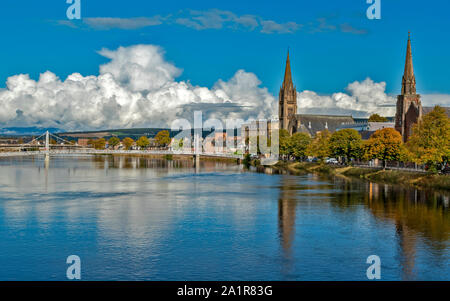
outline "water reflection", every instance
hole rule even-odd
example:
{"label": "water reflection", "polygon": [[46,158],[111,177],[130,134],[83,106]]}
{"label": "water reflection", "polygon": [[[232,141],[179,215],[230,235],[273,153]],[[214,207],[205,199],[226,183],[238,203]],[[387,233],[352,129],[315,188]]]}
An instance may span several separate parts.
{"label": "water reflection", "polygon": [[296,198],[296,191],[291,188],[288,183],[284,183],[280,188],[280,197],[278,203],[278,224],[280,237],[280,241],[283,249],[289,257],[290,251],[294,237],[295,230],[296,212],[297,203]]}
{"label": "water reflection", "polygon": [[441,194],[436,192],[419,190],[372,183],[365,183],[368,192],[365,197],[365,202],[374,216],[378,218],[392,221],[395,225],[397,237],[398,251],[399,260],[402,262],[403,279],[408,280],[412,280],[416,278],[416,266],[417,242],[418,237],[423,237],[425,242],[433,250],[434,260],[441,264],[445,265],[448,260],[448,254],[446,251],[448,244],[450,232],[450,217],[448,213],[448,195]]}
{"label": "water reflection", "polygon": [[[330,181],[335,182],[333,186],[341,190],[330,193],[322,193],[322,196],[328,196],[333,206],[349,211],[356,210],[362,205],[366,207],[375,219],[393,224],[395,228],[395,240],[397,253],[396,257],[402,270],[402,280],[417,280],[416,264],[418,253],[418,239],[424,242],[431,251],[435,264],[444,267],[449,265],[450,226],[449,203],[449,193],[415,189],[402,186],[394,186],[344,178],[331,178],[327,176],[310,175],[311,178],[317,181]],[[300,183],[290,176],[281,176],[278,205],[278,226],[281,246],[287,259],[291,256],[294,243],[297,217],[295,212],[305,206],[299,206],[305,198],[310,198],[316,195],[317,185]],[[258,172],[270,174],[286,174],[286,172],[269,168],[259,168]],[[302,189],[305,193],[299,193]]]}
{"label": "water reflection", "polygon": [[53,273],[59,269],[52,258],[77,250],[89,260],[91,270],[85,273],[92,279],[106,280],[110,279],[229,280],[237,279],[288,280],[365,280],[365,258],[375,252],[387,266],[382,275],[388,279],[423,280],[449,278],[450,233],[449,194],[310,174],[293,175],[276,169],[266,168],[248,171],[233,163],[204,161],[196,168],[192,159],[163,160],[149,157],[107,156],[68,157],[51,157],[50,164],[43,158],[0,159],[0,263],[4,268],[0,273],[0,279],[16,279],[26,275],[32,280],[41,279],[41,274],[29,274],[31,270],[40,271],[31,257],[50,263],[47,269]]}

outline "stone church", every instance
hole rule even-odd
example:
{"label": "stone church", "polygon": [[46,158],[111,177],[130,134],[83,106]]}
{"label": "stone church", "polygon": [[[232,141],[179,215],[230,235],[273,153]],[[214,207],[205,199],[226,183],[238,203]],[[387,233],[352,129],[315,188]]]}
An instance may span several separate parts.
{"label": "stone church", "polygon": [[395,128],[402,136],[405,143],[412,132],[412,126],[422,118],[423,112],[420,95],[416,93],[416,83],[413,66],[411,44],[410,35],[408,35],[407,49],[404,73],[402,80],[402,85],[401,94],[397,98],[395,122]]}
{"label": "stone church", "polygon": [[354,124],[355,122],[352,116],[332,115],[297,114],[297,93],[296,88],[293,84],[291,70],[289,53],[288,51],[285,71],[284,80],[279,93],[279,127],[288,131],[291,135],[297,132],[304,132],[314,136],[319,132],[326,129],[333,133],[335,131],[344,124]]}
{"label": "stone church", "polygon": [[[408,34],[405,68],[402,80],[402,85],[401,94],[397,98],[395,122],[395,128],[402,136],[405,143],[411,135],[413,126],[416,123],[421,119],[423,115],[432,111],[434,107],[422,107],[420,95],[416,93],[416,82],[414,72],[412,54],[411,41],[410,34]],[[450,117],[450,107],[444,107],[449,117]]]}
{"label": "stone church", "polygon": [[[284,79],[279,94],[279,128],[287,130],[291,134],[298,132],[305,132],[313,136],[326,129],[332,132],[345,128],[354,128],[357,124],[352,116],[326,115],[297,114],[297,93],[296,88],[293,84],[291,72],[289,52],[288,51]],[[392,126],[401,133],[404,141],[406,142],[412,133],[412,126],[419,121],[423,115],[433,110],[433,107],[422,107],[420,95],[416,93],[416,83],[413,66],[411,43],[410,34],[408,36],[405,67],[403,76],[401,93],[397,98],[395,122]],[[450,107],[444,107],[444,108],[450,118]]]}

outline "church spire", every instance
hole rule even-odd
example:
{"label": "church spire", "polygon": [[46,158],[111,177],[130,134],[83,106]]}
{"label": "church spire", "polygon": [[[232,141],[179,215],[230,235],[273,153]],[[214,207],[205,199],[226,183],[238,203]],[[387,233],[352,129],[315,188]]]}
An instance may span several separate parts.
{"label": "church spire", "polygon": [[296,129],[292,129],[292,125],[295,118],[295,114],[297,114],[297,94],[296,89],[293,84],[291,71],[289,51],[288,49],[285,72],[284,80],[280,89],[279,96],[279,111],[280,129],[285,129],[289,131],[289,125],[291,122],[291,131]]}
{"label": "church spire", "polygon": [[282,88],[285,89],[289,89],[289,88],[293,89],[293,85],[291,72],[290,61],[289,52],[289,48],[288,50],[286,64],[284,79]]}
{"label": "church spire", "polygon": [[410,33],[409,31],[408,36],[407,49],[404,73],[402,81],[402,94],[415,94],[416,92],[416,85],[414,72],[413,65],[412,53],[411,44]]}

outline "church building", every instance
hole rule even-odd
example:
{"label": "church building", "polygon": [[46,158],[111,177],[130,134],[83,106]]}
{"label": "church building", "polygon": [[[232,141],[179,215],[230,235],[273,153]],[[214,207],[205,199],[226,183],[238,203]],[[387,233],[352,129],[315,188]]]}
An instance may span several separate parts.
{"label": "church building", "polygon": [[[360,132],[364,139],[369,139],[367,138],[380,127],[368,122],[356,122],[352,116],[330,115],[297,114],[297,92],[292,80],[289,52],[288,50],[284,79],[279,94],[279,128],[287,130],[291,135],[297,132],[305,132],[314,137],[318,132],[325,130],[332,132],[346,128],[361,128]],[[434,107],[422,107],[420,95],[416,93],[416,82],[413,65],[411,42],[410,33],[408,35],[406,54],[406,59],[402,84],[401,93],[397,98],[395,124],[387,123],[382,125],[382,128],[389,127],[394,127],[402,136],[405,143],[411,135],[413,126],[421,119],[423,115],[432,111]],[[448,116],[450,117],[450,107],[444,107]]]}
{"label": "church building", "polygon": [[343,115],[326,115],[304,114],[297,114],[297,92],[292,80],[289,52],[288,50],[284,79],[284,80],[279,93],[279,127],[288,131],[291,135],[297,132],[303,132],[307,133],[311,136],[315,136],[319,132],[325,130],[332,132],[336,131],[340,127],[345,124],[354,124],[355,122],[352,116]]}
{"label": "church building", "polygon": [[405,143],[412,133],[412,126],[422,118],[423,112],[420,95],[416,93],[416,83],[413,66],[413,65],[410,34],[408,36],[406,58],[404,73],[402,80],[402,85],[401,94],[397,98],[395,122],[395,128],[402,136]]}

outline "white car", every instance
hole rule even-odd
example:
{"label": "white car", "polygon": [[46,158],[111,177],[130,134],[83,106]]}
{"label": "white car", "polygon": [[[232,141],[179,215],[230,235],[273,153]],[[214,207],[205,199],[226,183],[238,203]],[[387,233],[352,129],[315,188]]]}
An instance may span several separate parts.
{"label": "white car", "polygon": [[337,164],[339,163],[337,159],[333,158],[328,158],[327,160],[326,158],[326,163],[329,164]]}

